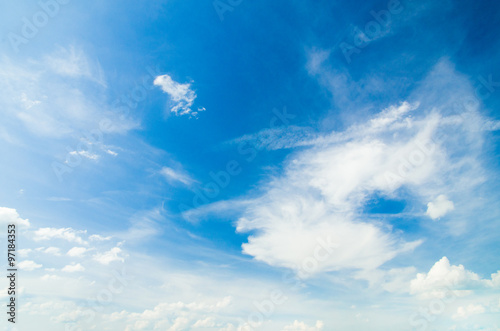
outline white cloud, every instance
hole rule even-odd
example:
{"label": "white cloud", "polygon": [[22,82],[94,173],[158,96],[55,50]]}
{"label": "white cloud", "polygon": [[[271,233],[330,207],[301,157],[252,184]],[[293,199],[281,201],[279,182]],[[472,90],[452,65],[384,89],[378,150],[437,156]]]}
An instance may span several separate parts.
{"label": "white cloud", "polygon": [[43,252],[47,254],[51,254],[57,256],[61,255],[60,254],[60,249],[57,247],[49,247],[43,250]]}
{"label": "white cloud", "polygon": [[28,271],[32,271],[36,269],[40,268],[43,266],[40,264],[38,264],[31,260],[24,260],[26,261],[22,261],[17,264],[18,268],[24,270]]}
{"label": "white cloud", "polygon": [[[161,87],[164,92],[168,94],[173,104],[171,107],[170,111],[178,115],[182,115],[189,114],[195,116],[197,115],[197,111],[193,111],[191,108],[197,96],[195,92],[191,88],[191,84],[189,83],[181,84],[174,81],[168,74],[156,77],[154,81],[154,85]],[[199,108],[198,111],[204,110],[204,108]]]}
{"label": "white cloud", "polygon": [[194,181],[185,171],[179,170],[175,170],[169,167],[164,166],[160,171],[161,176],[162,175],[168,180],[178,181],[186,185],[191,185]]}
{"label": "white cloud", "polygon": [[101,69],[98,63],[94,64],[91,64],[85,53],[80,49],[73,45],[72,45],[67,48],[60,47],[57,51],[44,57],[44,62],[48,68],[59,75],[77,78],[82,77],[93,80],[102,85],[105,86],[104,80]]}
{"label": "white cloud", "polygon": [[[128,330],[141,329],[147,328],[153,324],[162,326],[161,329],[170,330],[182,330],[194,328],[208,327],[212,327],[217,324],[213,317],[208,317],[200,318],[201,316],[214,315],[231,304],[232,298],[228,296],[216,302],[208,302],[204,301],[185,303],[180,301],[173,303],[161,303],[157,305],[152,309],[145,310],[141,313],[131,313],[126,311],[116,312],[109,315],[107,319],[114,322],[121,320],[126,320],[128,324]],[[182,312],[181,318],[177,316]]]}
{"label": "white cloud", "polygon": [[426,214],[431,218],[435,220],[445,215],[450,211],[454,210],[454,205],[452,201],[448,200],[448,198],[444,195],[440,195],[433,201],[428,203],[427,206],[427,210]]}
{"label": "white cloud", "polygon": [[[103,74],[97,61],[90,61],[84,52],[75,47],[71,46],[67,48],[61,48],[51,54],[40,54],[37,60],[24,61],[12,60],[4,56],[0,60],[0,72],[3,78],[0,84],[0,89],[5,92],[0,98],[0,103],[4,112],[4,120],[0,128],[0,135],[11,141],[32,139],[28,133],[32,133],[37,137],[50,137],[54,138],[67,137],[78,132],[88,132],[97,128],[100,119],[108,118],[114,124],[103,131],[109,132],[125,132],[134,128],[139,125],[130,119],[122,119],[113,111],[101,92],[105,89]],[[89,82],[98,83],[90,86]]]}
{"label": "white cloud", "polygon": [[109,236],[105,237],[103,236],[94,234],[94,235],[89,236],[89,240],[94,241],[106,241],[111,239],[113,237]]}
{"label": "white cloud", "polygon": [[71,155],[79,155],[88,159],[95,160],[99,159],[99,155],[96,155],[98,154],[88,152],[88,151],[83,150],[81,151],[72,151],[68,153]]}
{"label": "white cloud", "polygon": [[[247,134],[227,142],[224,144],[238,144],[238,148],[241,150],[252,150],[249,148],[253,148],[256,150],[263,150],[261,149],[272,150],[285,149],[300,146],[304,146],[309,145],[318,138],[318,134],[314,132],[311,128],[305,127],[300,127],[292,125],[286,127],[268,128],[264,129],[256,133],[251,134]],[[286,108],[284,108],[284,112],[286,112]]]}
{"label": "white cloud", "polygon": [[291,324],[286,326],[285,326],[282,331],[316,331],[323,330],[324,324],[322,321],[317,321],[315,325],[311,327],[304,323],[305,322],[300,322],[296,320]]}
{"label": "white cloud", "polygon": [[193,328],[198,328],[203,327],[212,328],[216,326],[215,320],[214,317],[206,317],[208,318],[198,320],[193,324]]}
{"label": "white cloud", "polygon": [[415,276],[417,272],[415,267],[407,267],[405,268],[395,268],[388,270],[364,270],[356,272],[354,276],[355,279],[360,279],[368,281],[371,289],[382,289],[391,293],[407,293],[410,291],[409,286],[410,282]]}
{"label": "white cloud", "polygon": [[112,262],[116,261],[120,261],[124,263],[126,255],[123,253],[122,249],[118,247],[115,247],[110,250],[106,252],[102,253],[99,253],[93,256],[93,259],[102,264],[107,265]]}
{"label": "white cloud", "polygon": [[[389,196],[404,185],[420,185],[428,183],[432,174],[438,170],[439,147],[432,144],[431,137],[438,123],[438,116],[432,113],[422,120],[410,122],[402,115],[417,107],[404,103],[398,107],[392,107],[384,111],[366,124],[349,129],[347,133],[351,138],[341,142],[336,138],[328,137],[314,147],[294,155],[286,165],[282,176],[273,179],[263,187],[264,194],[253,201],[237,224],[237,231],[244,232],[257,230],[256,234],[250,236],[247,243],[243,245],[243,252],[272,265],[303,269],[307,264],[316,265],[314,272],[348,268],[365,269],[374,269],[401,253],[415,248],[420,242],[405,243],[380,225],[364,221],[360,212],[367,197],[376,192]],[[325,241],[329,237],[336,246],[322,261],[311,262],[320,240]],[[399,133],[398,139],[392,138]]]}
{"label": "white cloud", "polygon": [[[345,269],[374,269],[398,255],[417,246],[419,241],[405,244],[403,232],[392,232],[390,223],[378,216],[376,223],[368,208],[367,202],[374,199],[402,200],[413,210],[430,201],[428,215],[432,217],[440,217],[451,211],[454,205],[460,205],[463,217],[447,225],[449,233],[458,234],[464,232],[467,215],[472,215],[471,194],[459,195],[455,192],[472,192],[486,182],[487,174],[481,162],[485,134],[481,127],[486,121],[479,111],[479,104],[465,103],[474,95],[469,83],[445,63],[440,63],[412,95],[407,102],[388,107],[370,119],[356,122],[340,132],[324,133],[304,142],[297,141],[296,146],[309,146],[290,155],[284,163],[282,174],[261,182],[259,195],[245,207],[241,217],[237,222],[237,231],[251,232],[247,243],[243,244],[243,252],[271,265],[301,269],[308,263],[318,272]],[[330,237],[336,247],[321,261],[312,261],[319,238]],[[448,84],[448,80],[455,85],[443,92],[443,84]],[[274,145],[290,146],[288,141]]]}
{"label": "white cloud", "polygon": [[71,242],[75,242],[81,244],[87,244],[78,234],[85,234],[87,231],[78,231],[71,228],[41,228],[35,231],[34,241],[38,241],[56,239],[62,239]]}
{"label": "white cloud", "polygon": [[456,314],[453,315],[453,319],[465,319],[469,317],[469,316],[481,314],[485,313],[486,310],[484,306],[480,305],[469,304],[468,306],[464,307],[458,307],[457,310]]}
{"label": "white cloud", "polygon": [[483,279],[477,274],[471,271],[465,269],[463,265],[451,265],[447,257],[444,257],[432,266],[428,273],[418,273],[415,279],[410,282],[410,293],[425,298],[443,298],[452,294],[458,296],[471,295],[474,290],[484,288],[500,288],[500,271],[491,275],[491,279]]}
{"label": "white cloud", "polygon": [[29,255],[29,253],[33,250],[31,249],[19,249],[17,252],[20,257],[25,257]]}
{"label": "white cloud", "polygon": [[30,223],[28,219],[24,219],[20,218],[18,213],[15,209],[4,207],[0,207],[0,223],[9,224],[15,224],[19,226],[25,227],[29,227]]}
{"label": "white cloud", "polygon": [[173,325],[167,330],[170,331],[176,331],[185,330],[187,326],[188,326],[190,321],[188,318],[181,316],[176,318],[175,319]]}
{"label": "white cloud", "polygon": [[85,268],[79,263],[77,264],[67,265],[62,268],[62,271],[65,272],[71,273],[76,272],[80,272],[85,270]]}
{"label": "white cloud", "polygon": [[68,256],[76,257],[80,257],[84,255],[87,251],[87,248],[83,247],[72,247],[67,253]]}
{"label": "white cloud", "polygon": [[308,52],[308,61],[306,65],[308,72],[310,75],[314,75],[321,71],[323,65],[330,55],[331,51],[327,50],[323,50],[313,49],[312,50]]}

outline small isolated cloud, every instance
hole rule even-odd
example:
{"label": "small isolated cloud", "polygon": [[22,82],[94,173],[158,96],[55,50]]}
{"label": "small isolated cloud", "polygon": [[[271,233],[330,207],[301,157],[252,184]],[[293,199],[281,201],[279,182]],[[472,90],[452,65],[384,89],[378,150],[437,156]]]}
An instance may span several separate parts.
{"label": "small isolated cloud", "polygon": [[[99,154],[98,156],[97,154],[88,152],[88,151],[83,150],[81,151],[72,151],[68,154],[75,156],[78,155],[87,158],[87,159],[96,160],[99,158]],[[68,162],[67,160],[66,163]]]}
{"label": "small isolated cloud", "polygon": [[452,201],[448,200],[448,198],[444,195],[440,195],[433,201],[428,203],[427,206],[427,210],[426,214],[431,218],[434,220],[438,219],[443,216],[447,214],[450,211],[454,210],[454,205]]}
{"label": "small isolated cloud", "polygon": [[304,323],[305,322],[300,322],[296,319],[292,324],[285,326],[283,330],[281,331],[316,331],[323,330],[324,324],[322,321],[317,321],[315,325],[311,327]]}
{"label": "small isolated cloud", "polygon": [[63,272],[73,273],[74,272],[80,272],[85,270],[85,269],[82,265],[78,263],[78,264],[67,265],[64,267],[62,269]]}
{"label": "small isolated cloud", "polygon": [[458,307],[457,310],[456,314],[454,314],[452,318],[455,319],[463,319],[467,318],[472,315],[476,315],[485,313],[486,311],[485,307],[481,305],[477,305],[471,304],[466,307]]}
{"label": "small isolated cloud", "polygon": [[86,242],[78,235],[86,233],[86,231],[77,231],[71,228],[39,228],[35,233],[34,240],[36,241],[56,239],[62,239],[71,242],[75,242],[81,244],[86,244]]}
{"label": "small isolated cloud", "polygon": [[0,207],[0,223],[9,224],[15,224],[19,226],[29,227],[30,223],[28,219],[24,219],[20,218],[18,213],[15,209],[4,207]]}
{"label": "small isolated cloud", "polygon": [[93,256],[93,259],[102,264],[107,265],[112,262],[116,261],[120,261],[124,263],[125,255],[121,253],[123,252],[121,248],[117,247],[115,247],[110,250],[104,253],[97,254]]}
{"label": "small isolated cloud", "polygon": [[40,268],[43,266],[40,264],[38,264],[33,261],[29,260],[26,260],[21,262],[17,265],[19,269],[28,271],[32,271],[36,269]]}
{"label": "small isolated cloud", "polygon": [[198,108],[198,111],[193,111],[191,108],[197,96],[195,92],[191,88],[191,84],[189,83],[181,84],[174,81],[169,75],[166,74],[156,77],[154,81],[154,85],[161,87],[164,92],[168,94],[172,102],[171,106],[170,111],[178,115],[182,115],[189,114],[195,117],[199,111],[203,111],[205,108]]}
{"label": "small isolated cloud", "polygon": [[175,170],[171,168],[167,167],[163,167],[160,171],[160,174],[164,176],[167,180],[172,181],[177,181],[182,183],[188,186],[190,186],[194,181],[190,176],[183,171],[181,170]]}
{"label": "small isolated cloud", "polygon": [[106,241],[111,239],[113,237],[109,236],[105,237],[100,235],[95,235],[97,234],[89,236],[89,240],[94,241]]}
{"label": "small isolated cloud", "polygon": [[86,253],[87,249],[88,248],[82,247],[72,247],[67,253],[68,256],[76,257],[80,257],[84,255]]}

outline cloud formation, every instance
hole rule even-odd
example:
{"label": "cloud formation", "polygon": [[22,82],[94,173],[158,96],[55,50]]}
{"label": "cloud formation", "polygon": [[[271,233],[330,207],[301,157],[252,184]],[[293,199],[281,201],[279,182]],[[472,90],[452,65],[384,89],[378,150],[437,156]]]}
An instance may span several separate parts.
{"label": "cloud formation", "polygon": [[28,271],[32,271],[36,269],[38,269],[42,267],[42,265],[35,262],[31,260],[26,260],[19,262],[17,265],[19,269]]}
{"label": "cloud formation", "polygon": [[[391,226],[380,221],[374,222],[367,208],[367,202],[371,199],[405,200],[411,207],[422,210],[429,200],[427,215],[436,220],[455,208],[452,200],[459,199],[462,215],[468,212],[468,198],[455,192],[471,192],[485,180],[485,172],[480,161],[485,132],[482,128],[487,121],[479,112],[479,104],[465,101],[475,97],[467,81],[456,73],[446,61],[441,61],[408,100],[414,100],[387,107],[369,120],[357,122],[339,132],[323,133],[295,146],[310,146],[290,155],[283,165],[283,175],[271,177],[260,186],[260,195],[249,202],[237,224],[237,231],[250,233],[247,243],[242,244],[243,252],[271,265],[291,268],[298,271],[313,269],[311,273],[347,269],[375,269],[402,253],[410,251],[420,244],[419,239],[406,243],[401,233],[391,232]],[[331,252],[319,258],[318,240],[329,240],[333,243]],[[456,222],[453,231],[460,231],[460,223]],[[285,142],[274,145],[290,146],[286,137]],[[446,94],[442,92],[443,84],[447,86]],[[451,103],[454,95],[461,95]]]}
{"label": "cloud formation", "polygon": [[428,203],[427,206],[427,211],[426,213],[431,219],[435,220],[440,218],[447,214],[450,211],[454,210],[454,205],[452,201],[448,200],[448,198],[444,195],[440,195],[433,201]]}
{"label": "cloud formation", "polygon": [[60,239],[65,240],[69,242],[75,242],[79,244],[84,244],[88,243],[81,238],[80,234],[85,234],[87,231],[78,231],[71,228],[40,228],[34,232],[34,241],[39,241],[55,239]]}
{"label": "cloud formation", "polygon": [[24,219],[20,218],[18,213],[16,209],[4,207],[0,207],[0,223],[7,224],[15,224],[19,226],[26,227],[30,227],[30,223],[28,219]]}
{"label": "cloud formation", "polygon": [[160,174],[165,177],[168,181],[176,181],[188,186],[190,186],[194,181],[185,171],[181,170],[175,170],[172,168],[164,166],[160,171]]}
{"label": "cloud formation", "polygon": [[195,92],[191,88],[191,84],[187,83],[183,84],[175,82],[168,74],[157,76],[154,81],[154,85],[160,86],[163,91],[168,94],[172,103],[169,110],[177,115],[184,115],[188,114],[192,116],[196,116],[199,111],[204,111],[204,108],[200,108],[196,111],[192,110],[193,103],[197,96]]}
{"label": "cloud formation", "polygon": [[471,271],[465,269],[464,265],[451,265],[447,257],[443,257],[432,266],[428,273],[418,273],[415,278],[410,282],[410,294],[417,295],[424,298],[443,298],[450,292],[460,296],[472,294],[474,290],[485,288],[500,288],[500,271],[491,275],[491,279],[483,279],[477,274]]}

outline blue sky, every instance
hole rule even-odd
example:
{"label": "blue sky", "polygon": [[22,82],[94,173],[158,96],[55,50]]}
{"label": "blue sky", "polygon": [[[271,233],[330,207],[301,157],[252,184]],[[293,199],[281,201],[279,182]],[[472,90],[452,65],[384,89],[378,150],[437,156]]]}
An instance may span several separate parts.
{"label": "blue sky", "polygon": [[[3,115],[0,124],[0,219],[6,239],[7,223],[18,225],[18,322],[1,321],[7,330],[312,330],[500,330],[499,171],[500,41],[498,37],[499,5],[492,1],[272,1],[225,0],[105,1],[40,0],[1,4],[0,103]],[[6,281],[2,288],[1,302],[9,300]]]}

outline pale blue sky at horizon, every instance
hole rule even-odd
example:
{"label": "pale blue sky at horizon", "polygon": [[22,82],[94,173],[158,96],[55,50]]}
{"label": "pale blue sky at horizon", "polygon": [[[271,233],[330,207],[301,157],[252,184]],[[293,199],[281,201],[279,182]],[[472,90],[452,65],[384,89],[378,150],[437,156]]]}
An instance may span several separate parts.
{"label": "pale blue sky at horizon", "polygon": [[[499,201],[500,5],[493,1],[333,1],[193,0],[123,1],[27,0],[1,3],[0,110],[0,218],[4,269],[7,273],[7,225],[17,224],[16,265],[18,269],[16,295],[16,324],[3,312],[2,330],[218,330],[222,331],[467,330],[500,330],[500,206]],[[7,312],[9,282],[4,276],[1,298]]]}

